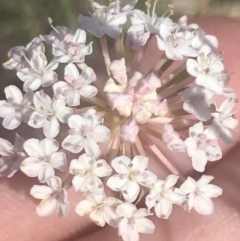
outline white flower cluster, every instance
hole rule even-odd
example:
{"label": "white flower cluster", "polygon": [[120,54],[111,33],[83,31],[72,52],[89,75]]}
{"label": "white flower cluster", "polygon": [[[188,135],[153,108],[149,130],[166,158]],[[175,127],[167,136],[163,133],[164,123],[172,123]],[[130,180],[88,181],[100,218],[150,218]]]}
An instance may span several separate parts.
{"label": "white flower cluster", "polygon": [[[40,182],[48,185],[34,185],[30,191],[33,197],[42,200],[37,207],[37,213],[41,216],[47,216],[56,211],[60,217],[66,216],[69,210],[68,191],[72,186],[76,192],[86,194],[85,198],[74,208],[81,217],[87,215],[98,225],[102,227],[106,224],[118,229],[118,233],[126,241],[139,241],[139,233],[149,234],[154,232],[155,226],[148,216],[153,216],[152,209],[158,218],[167,219],[172,211],[173,205],[178,205],[189,211],[193,209],[203,215],[213,214],[213,203],[211,199],[222,195],[222,189],[210,183],[215,177],[204,175],[197,181],[190,177],[180,181],[175,169],[161,151],[151,140],[151,136],[156,137],[166,145],[171,152],[187,152],[194,169],[199,172],[203,172],[208,162],[216,161],[222,158],[222,151],[217,138],[229,143],[233,141],[232,132],[237,126],[238,121],[232,112],[237,97],[234,90],[226,87],[229,80],[229,74],[223,64],[223,60],[217,53],[218,42],[215,36],[208,35],[196,24],[188,24],[185,15],[176,24],[170,18],[174,7],[169,5],[169,11],[159,18],[155,12],[158,0],[150,0],[146,1],[147,13],[134,8],[138,0],[132,0],[129,4],[123,5],[120,0],[113,0],[108,7],[91,0],[91,16],[78,16],[81,28],[73,31],[63,26],[54,27],[51,17],[49,22],[53,30],[49,35],[42,35],[32,40],[26,47],[20,46],[12,48],[8,55],[10,59],[3,65],[7,69],[16,70],[16,75],[23,83],[23,94],[18,87],[11,85],[5,88],[6,100],[0,100],[0,117],[4,128],[18,131],[23,121],[30,131],[39,132],[43,138],[32,138],[25,140],[17,134],[14,145],[0,137],[0,176],[12,177],[19,169],[29,177],[37,177]],[[99,80],[93,69],[85,63],[85,57],[93,53],[92,43],[87,43],[87,32],[99,38],[108,75],[105,81]],[[138,68],[139,60],[150,38],[156,40],[159,49],[155,50],[163,53],[159,61],[145,77]],[[147,170],[150,160],[145,154],[145,146],[172,172],[165,180],[160,180],[152,171]],[[111,60],[107,43],[107,36],[115,39],[117,53],[122,55],[119,59]],[[173,61],[184,60],[183,64],[164,79],[159,79]],[[45,51],[45,44],[52,46],[53,59],[48,62]],[[69,176],[63,181],[55,175],[55,169],[64,172],[68,170]],[[123,37],[124,26],[129,17],[131,24],[124,41]],[[107,188],[120,194],[119,199],[105,194]],[[221,105],[217,106],[215,98],[221,94],[225,99]],[[64,64],[64,76],[60,77],[57,71],[60,64]],[[146,208],[137,208],[137,203],[145,197]],[[183,140],[180,133],[185,130],[189,130],[189,137]],[[78,159],[68,160],[66,153],[77,155]],[[172,102],[173,95],[177,101]]]}

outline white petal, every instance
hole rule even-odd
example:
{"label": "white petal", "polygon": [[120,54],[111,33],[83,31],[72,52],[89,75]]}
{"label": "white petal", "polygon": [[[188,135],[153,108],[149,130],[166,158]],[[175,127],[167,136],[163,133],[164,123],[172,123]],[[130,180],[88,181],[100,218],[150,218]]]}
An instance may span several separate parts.
{"label": "white petal", "polygon": [[200,191],[204,192],[204,194],[211,198],[215,198],[222,194],[223,191],[222,188],[221,188],[217,186],[212,184],[209,184],[199,189]]}
{"label": "white petal", "polygon": [[78,115],[72,115],[68,120],[68,124],[70,128],[78,129],[82,127],[84,124],[85,126],[85,120],[82,116]]}
{"label": "white petal", "polygon": [[42,128],[47,120],[46,116],[45,115],[40,113],[36,111],[34,111],[31,115],[29,121],[28,120],[28,125],[34,128]]}
{"label": "white petal", "polygon": [[1,108],[0,117],[3,118],[4,118],[8,115],[16,112],[15,108],[9,103],[7,101],[3,100],[4,101],[0,101],[0,110]]}
{"label": "white petal", "polygon": [[43,87],[47,87],[51,85],[57,81],[58,80],[58,76],[56,72],[52,71],[50,72],[45,73],[42,77],[42,85]]}
{"label": "white petal", "polygon": [[122,236],[123,241],[139,241],[139,235],[138,231],[134,228],[133,229],[130,225],[129,227],[129,220],[126,218],[122,219],[121,219],[119,223],[119,227],[118,232],[120,236]]}
{"label": "white petal", "polygon": [[138,155],[134,157],[132,161],[132,169],[136,171],[140,171],[140,172],[145,170],[147,168],[149,160],[150,159],[144,156],[143,156]]}
{"label": "white petal", "polygon": [[189,177],[188,177],[180,187],[181,191],[182,190],[187,194],[195,191],[195,190],[197,186],[196,187],[196,182],[193,178]]}
{"label": "white petal", "polygon": [[8,141],[6,139],[0,138],[0,155],[4,156],[8,156],[14,153],[14,146]]}
{"label": "white petal", "polygon": [[39,163],[39,159],[38,159],[34,157],[28,157],[30,158],[26,158],[22,163],[20,167],[21,171],[27,175],[27,176],[32,177],[37,177],[40,169],[41,169],[42,165],[43,164]]}
{"label": "white petal", "polygon": [[33,139],[28,139],[28,140],[24,142],[23,147],[26,152],[29,156],[38,157],[43,157],[44,155],[41,149],[40,145],[40,141],[37,139],[31,138]]}
{"label": "white petal", "polygon": [[60,129],[60,125],[57,119],[58,118],[53,117],[49,120],[51,121],[46,121],[44,124],[43,129],[44,135],[49,138],[53,138],[57,136],[59,133]]}
{"label": "white petal", "polygon": [[63,106],[57,109],[57,111],[56,116],[59,121],[63,123],[67,123],[69,118],[73,113],[73,109],[68,107]]}
{"label": "white petal", "polygon": [[197,182],[197,186],[200,187],[204,186],[210,183],[214,178],[213,176],[209,175],[202,175],[201,177]]}
{"label": "white petal", "polygon": [[179,177],[179,176],[172,174],[168,175],[168,176],[165,181],[164,188],[165,188],[167,189],[172,187],[176,184]]}
{"label": "white petal", "polygon": [[58,189],[62,187],[62,182],[60,178],[56,176],[49,178],[47,182],[48,185],[55,191],[60,190]]}
{"label": "white petal", "polygon": [[31,188],[30,193],[34,198],[39,199],[47,199],[53,192],[53,191],[50,187],[42,185],[35,185]]}
{"label": "white petal", "polygon": [[81,216],[83,216],[87,215],[92,211],[96,204],[96,203],[91,202],[87,200],[82,200],[82,201],[78,203],[75,209],[76,213]]}
{"label": "white petal", "polygon": [[101,159],[94,163],[93,168],[93,170],[94,174],[98,176],[99,177],[105,177],[111,175],[112,171],[111,167],[109,166],[105,160]]}
{"label": "white petal", "polygon": [[92,136],[95,141],[99,143],[103,143],[107,142],[110,138],[111,134],[110,130],[106,127],[102,125],[98,125],[100,126],[96,126],[93,131],[93,136]]}
{"label": "white petal", "polygon": [[93,222],[97,225],[101,227],[104,227],[106,223],[104,217],[103,218],[103,213],[98,211],[99,210],[95,210],[91,212],[89,216]]}
{"label": "white petal", "polygon": [[186,63],[187,72],[191,75],[195,77],[197,77],[198,74],[201,73],[202,69],[201,71],[201,66],[199,66],[198,62],[196,60],[192,59],[188,59]]}
{"label": "white petal", "polygon": [[55,175],[55,172],[53,168],[50,164],[45,164],[47,165],[42,165],[40,169],[39,168],[38,177],[39,181],[42,182],[42,183],[47,181],[47,180]]}
{"label": "white petal", "polygon": [[123,190],[123,188],[125,188],[127,184],[128,180],[127,176],[122,177],[122,176],[118,174],[115,174],[113,175],[109,178],[107,182],[107,186],[111,189],[117,192]]}
{"label": "white petal", "polygon": [[19,88],[13,85],[9,85],[11,86],[6,87],[4,91],[5,91],[6,97],[7,100],[11,103],[22,104],[23,98],[22,92],[21,92]]}
{"label": "white petal", "polygon": [[160,202],[157,205],[156,203],[155,210],[156,216],[160,218],[167,219],[170,215],[172,211],[172,203],[167,200],[163,198],[162,198]]}
{"label": "white petal", "polygon": [[194,209],[199,213],[203,215],[211,215],[213,213],[214,209],[213,203],[211,199],[207,197],[196,196],[194,202]]}
{"label": "white petal", "polygon": [[83,142],[83,137],[79,135],[69,135],[63,140],[62,145],[62,147],[67,150],[73,153],[80,153],[82,151],[83,147],[82,140]]}
{"label": "white petal", "polygon": [[42,140],[39,143],[41,151],[44,155],[49,156],[53,153],[58,151],[59,147],[59,145],[58,141],[54,140],[55,139],[46,138]]}
{"label": "white petal", "polygon": [[84,176],[85,177],[75,176],[74,177],[72,181],[73,186],[75,191],[78,192],[84,192],[88,191],[87,185],[88,181],[88,180],[89,179]]}
{"label": "white petal", "polygon": [[64,74],[66,78],[66,76],[74,77],[72,78],[76,79],[79,79],[79,72],[76,66],[74,66],[76,65],[71,63],[67,65],[66,65]]}
{"label": "white petal", "polygon": [[126,202],[122,204],[121,204],[116,208],[116,212],[120,217],[124,217],[128,218],[132,217],[134,213],[137,209],[135,205],[131,203]]}
{"label": "white petal", "polygon": [[97,95],[98,91],[96,87],[95,86],[87,85],[85,87],[84,85],[81,89],[80,93],[83,97],[88,98],[90,98],[96,95]]}
{"label": "white petal", "polygon": [[123,195],[126,201],[131,202],[135,201],[140,192],[140,187],[138,183],[133,181],[129,181],[127,184],[127,185],[122,192]]}
{"label": "white petal", "polygon": [[40,203],[39,207],[38,205],[36,211],[39,216],[48,216],[52,214],[53,214],[53,213],[56,209],[57,205],[57,201],[55,199],[51,200],[47,200],[49,199],[45,200],[44,199],[43,203]]}
{"label": "white petal", "polygon": [[54,168],[59,170],[63,172],[64,171],[67,169],[67,163],[66,154],[63,152],[56,152],[51,155],[51,161],[50,159],[51,164]]}
{"label": "white petal", "polygon": [[92,175],[91,179],[90,177],[87,184],[87,186],[88,190],[92,193],[96,194],[100,194],[103,193],[104,189],[103,188],[103,184],[101,180],[96,176]]}
{"label": "white petal", "polygon": [[154,233],[155,227],[154,223],[150,220],[146,218],[139,218],[134,222],[136,222],[135,226],[136,230],[140,233],[149,234]]}
{"label": "white petal", "polygon": [[198,149],[195,154],[195,155],[192,156],[192,164],[194,169],[199,172],[204,172],[206,164],[207,164],[207,159],[208,161],[206,154],[207,153],[203,150]]}
{"label": "white petal", "polygon": [[112,160],[111,165],[116,172],[120,174],[128,174],[129,172],[129,166],[131,163],[131,159],[126,156],[122,156],[118,157]]}
{"label": "white petal", "polygon": [[86,153],[90,156],[94,157],[98,157],[100,155],[101,151],[99,146],[93,139],[89,138],[90,139],[83,139],[83,146]]}
{"label": "white petal", "polygon": [[2,123],[3,127],[10,130],[16,129],[21,124],[22,120],[22,114],[18,112],[14,113],[11,113],[7,115],[4,119]]}

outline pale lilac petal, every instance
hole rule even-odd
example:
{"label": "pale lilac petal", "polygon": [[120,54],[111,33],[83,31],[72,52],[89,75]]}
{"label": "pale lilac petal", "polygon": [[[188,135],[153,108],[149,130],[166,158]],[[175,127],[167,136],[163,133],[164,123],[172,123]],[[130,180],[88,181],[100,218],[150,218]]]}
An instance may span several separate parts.
{"label": "pale lilac petal", "polygon": [[192,157],[192,164],[194,169],[199,172],[204,172],[206,164],[208,159],[206,155],[206,152],[203,150],[198,149],[196,153]]}

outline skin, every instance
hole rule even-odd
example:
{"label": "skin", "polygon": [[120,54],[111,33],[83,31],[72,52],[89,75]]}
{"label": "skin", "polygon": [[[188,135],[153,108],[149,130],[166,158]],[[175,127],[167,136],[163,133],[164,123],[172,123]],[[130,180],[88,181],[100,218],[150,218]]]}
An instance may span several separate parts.
{"label": "skin", "polygon": [[[5,178],[1,178],[0,187],[0,241],[12,240],[33,241],[40,241],[44,240],[49,241],[95,241],[96,239],[109,241],[122,239],[117,235],[117,231],[109,227],[99,228],[92,223],[87,217],[79,217],[74,211],[74,207],[83,197],[72,190],[69,193],[69,199],[71,203],[71,210],[68,216],[62,219],[58,218],[56,214],[45,218],[38,217],[34,209],[39,202],[30,196],[29,191],[33,184],[38,184],[36,179],[32,179],[19,172],[11,179]],[[175,206],[173,212],[168,220],[161,220],[155,217],[151,218],[154,222],[156,226],[155,234],[150,235],[141,235],[141,241],[149,240],[154,241],[162,240],[171,241],[212,241],[216,240],[221,241],[233,241],[240,240],[239,224],[240,220],[240,191],[238,183],[240,183],[240,164],[239,160],[240,152],[240,134],[234,131],[235,144],[227,145],[220,143],[224,151],[224,156],[222,160],[207,166],[205,174],[215,176],[213,183],[223,188],[224,191],[222,196],[214,200],[215,211],[213,215],[209,216],[202,216],[192,211],[191,214],[183,211],[182,208]],[[220,44],[220,50],[223,50],[224,62],[226,69],[233,72],[229,87],[234,88],[237,93],[240,94],[240,71],[238,59],[240,55],[240,50],[239,46],[240,38],[240,21],[226,18],[211,17],[206,18],[195,19],[205,31],[218,37]],[[178,167],[182,174],[186,176],[190,175],[197,179],[200,175],[192,170],[190,161],[185,155],[177,156],[168,154],[167,157]],[[150,167],[161,178],[165,178],[169,172],[158,162],[151,161]],[[154,48],[149,48],[148,55],[144,57],[150,65],[156,52]],[[8,132],[0,130],[2,138],[8,137]],[[142,65],[143,71],[147,71],[148,66]],[[234,110],[239,110],[240,105],[238,102]],[[240,118],[239,112],[237,112],[235,117]]]}

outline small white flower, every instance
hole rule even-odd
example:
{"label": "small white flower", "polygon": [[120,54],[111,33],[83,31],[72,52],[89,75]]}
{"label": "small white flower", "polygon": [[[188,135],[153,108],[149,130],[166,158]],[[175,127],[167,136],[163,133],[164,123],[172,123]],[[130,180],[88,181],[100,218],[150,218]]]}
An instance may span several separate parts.
{"label": "small white flower", "polygon": [[203,46],[206,45],[208,45],[212,50],[216,50],[218,47],[218,41],[216,37],[212,35],[206,35],[204,31],[198,25],[194,24],[190,24],[188,27],[189,30],[188,33],[192,39],[192,44],[190,44],[194,47],[192,48],[199,49]]}
{"label": "small white flower", "polygon": [[58,135],[60,130],[60,126],[59,121],[63,123],[67,123],[68,119],[72,114],[73,110],[70,108],[65,106],[67,102],[63,99],[57,99],[53,98],[53,100],[47,95],[42,91],[39,91],[34,94],[34,105],[36,109],[32,114],[29,121],[28,120],[28,125],[34,128],[43,128],[44,135],[49,138],[53,138],[57,136]]}
{"label": "small white flower", "polygon": [[[31,59],[33,55],[34,50],[35,51],[39,53],[44,53],[45,51],[45,47],[42,41],[39,37],[35,37],[26,47],[22,46],[17,46],[12,48],[8,53],[8,57],[10,58],[7,62],[3,63],[3,67],[10,70],[15,69],[19,70],[20,69],[30,67],[29,64],[29,62],[25,59]],[[26,58],[23,57],[23,53],[25,54]]]}
{"label": "small white flower", "polygon": [[73,186],[76,192],[85,192],[89,191],[93,193],[98,194],[103,193],[104,189],[102,181],[100,179],[101,177],[105,177],[111,175],[112,171],[111,167],[109,166],[105,160],[101,159],[97,161],[92,157],[88,156],[87,154],[83,154],[77,159],[72,160],[70,165],[69,172],[74,175],[74,177],[72,181]]}
{"label": "small white flower", "polygon": [[215,198],[221,195],[222,195],[222,189],[219,187],[215,185],[211,184],[209,184],[214,178],[213,176],[203,175],[197,182],[189,176],[186,181],[181,185],[180,189],[186,193],[187,195],[188,193],[187,199],[187,203],[188,211],[189,211],[193,208],[199,213],[203,215],[209,215],[213,213],[214,209],[213,203],[211,199],[211,198]]}
{"label": "small white flower", "polygon": [[198,55],[198,51],[197,51],[191,47],[191,40],[186,39],[183,33],[181,32],[176,32],[163,38],[159,36],[155,36],[157,37],[157,41],[158,47],[160,50],[165,51],[165,53],[168,59],[175,60],[182,60],[185,56],[190,57],[195,57]]}
{"label": "small white flower", "polygon": [[200,122],[189,128],[189,133],[190,137],[188,137],[185,141],[187,152],[189,156],[192,160],[192,164],[194,169],[200,172],[204,172],[207,161],[216,161],[221,159],[222,157],[222,152],[221,148],[218,144],[217,140],[213,139],[211,139],[211,131],[208,129],[204,130],[204,127],[202,122]]}
{"label": "small white flower", "polygon": [[101,125],[101,120],[94,109],[89,109],[84,115],[83,117],[79,115],[72,115],[68,120],[68,124],[71,129],[69,130],[69,134],[64,140],[62,144],[63,148],[73,153],[79,153],[84,149],[87,154],[91,156],[97,157],[100,153],[100,149],[97,143],[105,143],[110,139],[111,133],[109,129],[103,125]]}
{"label": "small white flower", "polygon": [[92,43],[86,45],[86,32],[83,30],[79,29],[73,34],[69,34],[64,37],[64,40],[60,41],[59,39],[55,39],[52,46],[53,50],[53,55],[55,56],[55,60],[61,63],[81,63],[85,61],[85,57],[86,55],[90,55],[92,52]]}
{"label": "small white flower", "polygon": [[125,202],[125,203],[119,205],[116,209],[116,213],[121,217],[123,218],[119,220],[118,230],[119,236],[121,236],[124,241],[139,241],[139,233],[150,234],[154,233],[155,227],[154,223],[146,217],[150,215],[150,213],[144,208],[137,209],[136,206],[130,203]]}
{"label": "small white flower", "polygon": [[25,92],[29,92],[37,90],[40,86],[45,87],[47,87],[51,85],[58,80],[58,76],[56,72],[54,72],[58,67],[59,64],[57,62],[53,61],[48,64],[46,56],[42,53],[37,53],[39,52],[34,51],[31,59],[29,62],[30,67],[21,69],[17,73],[18,78],[22,81],[24,82],[23,88]]}
{"label": "small white flower", "polygon": [[104,227],[106,223],[115,228],[117,228],[119,219],[120,218],[116,213],[116,208],[120,203],[121,205],[122,201],[113,197],[108,197],[107,198],[105,194],[87,194],[86,199],[79,202],[75,209],[76,213],[81,216],[89,215],[89,216],[94,223],[99,226]]}
{"label": "small white flower", "polygon": [[159,218],[167,219],[171,213],[172,211],[172,205],[175,204],[180,205],[185,201],[186,197],[184,192],[178,188],[175,188],[174,185],[176,184],[179,177],[175,175],[172,174],[167,177],[165,181],[163,180],[158,180],[155,182],[153,186],[150,190],[150,192],[146,198],[146,204],[149,210],[154,207],[155,213]]}
{"label": "small white flower", "polygon": [[46,138],[40,141],[37,139],[32,138],[27,140],[24,144],[23,147],[28,156],[22,163],[20,167],[22,172],[24,172],[27,176],[32,177],[38,177],[40,182],[46,182],[48,178],[49,178],[55,175],[54,168],[61,171],[65,171],[67,167],[67,163],[66,156],[64,152],[58,152],[59,144],[57,140]]}
{"label": "small white flower", "polygon": [[66,81],[67,82],[61,81],[58,82],[53,85],[53,89],[55,94],[67,99],[67,102],[69,106],[76,106],[80,105],[80,100],[81,96],[85,97],[86,98],[90,98],[96,95],[97,95],[98,91],[96,87],[89,84],[96,80],[96,76],[92,68],[86,67],[82,72],[80,76],[78,69],[74,64],[68,64],[65,68],[65,73],[64,77]]}
{"label": "small white flower", "polygon": [[31,188],[30,193],[34,198],[38,199],[42,199],[42,200],[36,209],[38,215],[41,216],[48,216],[52,214],[56,209],[57,212],[59,217],[63,217],[67,215],[69,211],[70,205],[68,201],[68,194],[66,189],[62,187],[62,182],[60,178],[58,177],[51,177],[51,178],[47,180],[47,182],[48,186],[44,185],[35,185]]}
{"label": "small white flower", "polygon": [[27,94],[23,95],[19,88],[13,85],[8,86],[4,89],[7,101],[4,100],[0,101],[0,117],[4,119],[2,123],[3,127],[10,130],[16,129],[21,124],[22,120],[27,121],[28,118],[30,114],[30,108],[32,96],[32,94]]}
{"label": "small white flower", "polygon": [[91,17],[87,16],[79,15],[78,19],[80,23],[83,28],[84,29],[92,34],[98,38],[100,38],[104,36],[104,34],[108,35],[109,37],[114,38],[118,37],[122,32],[122,26],[126,23],[127,19],[126,14],[122,13],[111,13],[105,8],[96,8],[95,10],[94,4],[92,4],[93,10],[94,12]]}
{"label": "small white flower", "polygon": [[21,162],[26,158],[26,155],[23,150],[23,145],[24,139],[18,135],[16,135],[14,146],[8,141],[6,139],[0,138],[0,156],[1,154],[0,161],[0,176],[6,176],[10,178],[11,177],[19,170]]}
{"label": "small white flower", "polygon": [[167,145],[168,149],[172,151],[174,153],[182,152],[186,152],[186,147],[183,140],[181,139],[179,134],[175,131],[174,130],[173,126],[169,124],[165,124],[164,126],[164,130],[162,135],[162,139]]}
{"label": "small white flower", "polygon": [[[146,31],[151,33],[152,34],[160,34],[160,36],[164,37],[170,34],[172,31],[176,29],[177,25],[178,24],[173,23],[171,19],[167,17],[158,17],[155,12],[155,8],[154,10],[153,8],[152,15],[150,15],[150,10],[146,15],[143,11],[135,9],[132,14],[131,19],[132,25],[142,25],[144,26]],[[153,3],[156,4],[157,0]]]}
{"label": "small white flower", "polygon": [[233,98],[228,98],[222,103],[220,107],[216,109],[216,112],[212,113],[213,118],[214,118],[210,127],[212,133],[215,138],[220,137],[224,142],[229,143],[233,142],[233,138],[231,132],[231,130],[233,130],[237,127],[238,123],[238,119],[235,118],[232,112],[232,110],[235,104],[235,99]]}
{"label": "small white flower", "polygon": [[213,102],[215,96],[213,92],[209,91],[204,88],[200,86],[194,86],[196,87],[192,87],[188,88],[182,92],[182,100],[184,101],[183,105],[183,109],[187,112],[192,114],[198,119],[201,121],[206,121],[210,120],[212,116],[209,107],[211,102]]}
{"label": "small white flower", "polygon": [[140,49],[141,47],[145,45],[150,36],[150,32],[145,32],[144,26],[142,25],[132,25],[128,30],[126,39],[126,43],[131,49],[136,50]]}
{"label": "small white flower", "polygon": [[108,179],[107,184],[108,187],[115,191],[121,191],[126,201],[131,202],[135,201],[140,192],[140,185],[145,186],[143,187],[148,187],[154,183],[157,179],[156,175],[151,172],[146,170],[148,163],[149,159],[147,157],[138,155],[134,157],[132,161],[126,156],[121,156],[116,158],[112,160],[111,165],[118,174],[115,174]]}
{"label": "small white flower", "polygon": [[220,78],[224,70],[224,66],[221,60],[216,56],[212,54],[211,53],[211,49],[207,46],[203,46],[200,51],[198,58],[197,56],[197,61],[193,59],[188,59],[186,63],[186,68],[188,73],[192,76],[196,77],[195,81],[197,85],[200,85],[208,89],[217,94],[223,94],[224,84],[219,78]]}

